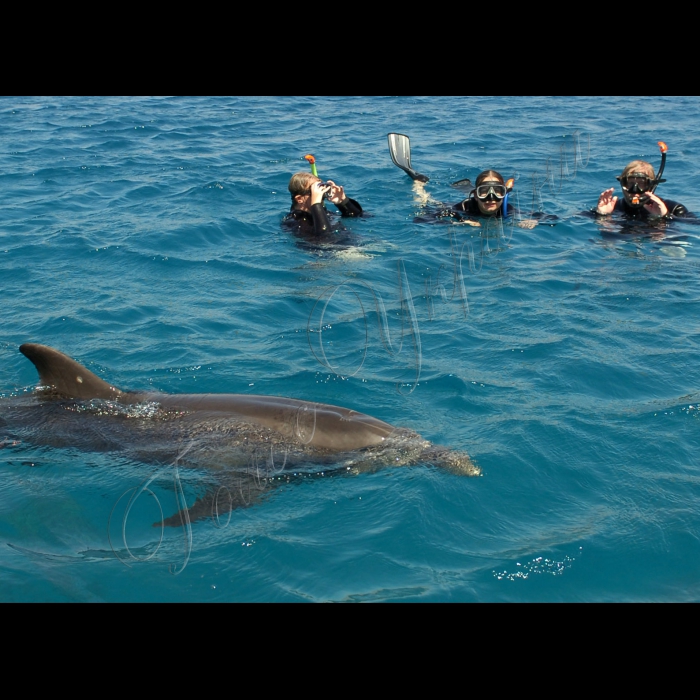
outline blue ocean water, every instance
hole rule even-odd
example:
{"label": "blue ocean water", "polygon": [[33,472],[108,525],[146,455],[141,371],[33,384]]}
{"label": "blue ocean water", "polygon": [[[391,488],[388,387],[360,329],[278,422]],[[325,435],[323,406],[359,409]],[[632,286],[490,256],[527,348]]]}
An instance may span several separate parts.
{"label": "blue ocean water", "polygon": [[[700,470],[697,459],[700,393],[698,305],[698,227],[678,220],[662,230],[643,226],[624,231],[581,215],[631,159],[659,162],[658,140],[669,144],[668,164],[658,193],[700,213],[698,97],[323,97],[4,98],[0,104],[0,238],[0,409],[37,385],[36,369],[16,349],[28,341],[54,346],[121,388],[189,393],[220,392],[281,395],[350,407],[468,453],[484,472],[478,479],[455,476],[428,464],[352,476],[323,474],[273,489],[261,502],[224,517],[162,532],[151,523],[178,510],[171,467],[130,461],[118,454],[16,441],[0,431],[0,601],[686,601],[700,598]],[[419,207],[410,179],[390,161],[385,135],[393,131],[411,135],[413,167],[431,177],[425,190],[442,203],[464,197],[449,184],[491,167],[516,180],[514,201],[522,212],[541,208],[558,220],[529,229],[414,224]],[[314,153],[321,177],[339,181],[371,216],[347,222],[356,246],[307,248],[279,226],[289,204],[287,181]],[[181,470],[181,483],[190,504],[204,475]]]}

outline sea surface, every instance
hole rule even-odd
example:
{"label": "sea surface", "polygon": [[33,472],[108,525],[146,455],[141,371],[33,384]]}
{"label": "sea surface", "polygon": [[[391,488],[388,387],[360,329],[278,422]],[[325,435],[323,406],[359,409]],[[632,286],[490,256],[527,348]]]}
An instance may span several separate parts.
{"label": "sea surface", "polygon": [[[459,477],[428,463],[351,476],[330,469],[286,482],[249,507],[180,527],[152,527],[177,512],[180,494],[191,505],[206,475],[191,469],[129,460],[117,451],[82,451],[70,445],[36,445],[0,429],[0,601],[468,602],[697,601],[700,597],[700,321],[700,227],[684,222],[626,227],[585,215],[631,159],[660,163],[658,140],[668,143],[668,163],[658,193],[700,213],[700,97],[421,97],[4,97],[0,103],[0,409],[34,390],[38,374],[17,347],[29,341],[57,347],[118,388],[179,393],[221,392],[279,395],[344,406],[418,432],[429,441],[468,453],[483,472],[481,477]],[[466,196],[450,184],[491,167],[516,181],[511,201],[521,219],[538,210],[558,218],[533,228],[413,223],[422,208],[411,180],[391,162],[387,141],[389,131],[411,136],[413,168],[431,177],[424,190],[436,201],[454,203]],[[315,155],[320,177],[341,183],[369,216],[343,222],[348,230],[335,244],[308,245],[280,227],[290,204],[287,182],[294,172],[308,170],[308,153]]]}

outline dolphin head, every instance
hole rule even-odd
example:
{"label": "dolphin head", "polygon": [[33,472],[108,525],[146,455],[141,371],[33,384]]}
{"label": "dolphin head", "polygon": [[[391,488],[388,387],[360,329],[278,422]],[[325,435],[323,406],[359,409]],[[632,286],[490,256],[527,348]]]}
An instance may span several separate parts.
{"label": "dolphin head", "polygon": [[395,428],[390,435],[381,445],[369,447],[363,450],[356,456],[344,462],[350,471],[357,473],[374,471],[382,467],[392,466],[396,467],[413,466],[421,464],[430,464],[461,476],[481,476],[481,468],[474,464],[466,453],[433,444],[414,431],[404,428]]}
{"label": "dolphin head", "polygon": [[423,461],[434,464],[439,467],[454,474],[462,476],[478,476],[482,475],[481,469],[476,465],[472,461],[467,454],[441,446],[431,445],[424,450],[421,456]]}

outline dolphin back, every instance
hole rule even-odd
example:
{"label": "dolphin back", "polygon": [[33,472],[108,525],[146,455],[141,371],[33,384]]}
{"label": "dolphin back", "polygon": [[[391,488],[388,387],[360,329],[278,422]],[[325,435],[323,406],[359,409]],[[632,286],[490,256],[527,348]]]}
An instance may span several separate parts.
{"label": "dolphin back", "polygon": [[41,384],[50,387],[57,393],[68,398],[81,399],[115,399],[123,393],[95,375],[77,362],[60,352],[47,346],[31,343],[27,343],[20,346],[20,350],[35,366],[39,374]]}
{"label": "dolphin back", "polygon": [[356,450],[381,444],[396,428],[376,418],[347,408],[331,405],[275,396],[230,394],[143,394],[144,400],[155,400],[165,407],[221,415],[235,415],[273,430],[284,436],[304,445],[335,451]]}

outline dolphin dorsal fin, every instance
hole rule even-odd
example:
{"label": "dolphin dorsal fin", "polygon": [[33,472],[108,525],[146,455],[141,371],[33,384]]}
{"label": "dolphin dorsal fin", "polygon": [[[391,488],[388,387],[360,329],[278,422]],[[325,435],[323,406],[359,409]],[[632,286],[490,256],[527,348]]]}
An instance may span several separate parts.
{"label": "dolphin dorsal fin", "polygon": [[41,384],[52,388],[62,396],[78,399],[116,399],[122,392],[101,379],[81,365],[67,356],[52,348],[38,344],[27,343],[20,346],[20,350],[35,366],[39,374]]}

